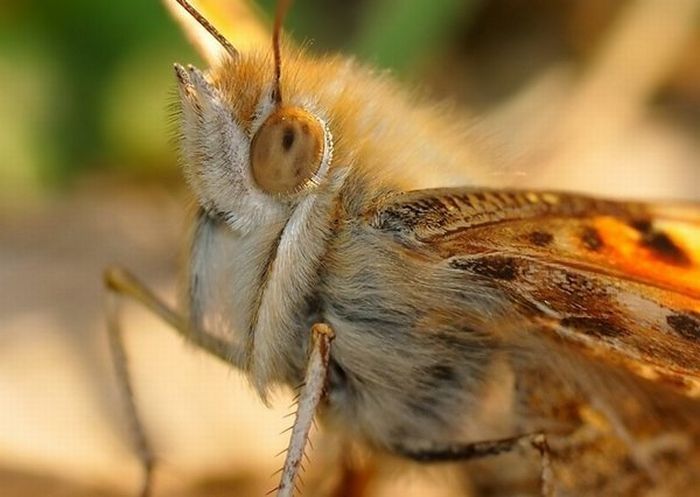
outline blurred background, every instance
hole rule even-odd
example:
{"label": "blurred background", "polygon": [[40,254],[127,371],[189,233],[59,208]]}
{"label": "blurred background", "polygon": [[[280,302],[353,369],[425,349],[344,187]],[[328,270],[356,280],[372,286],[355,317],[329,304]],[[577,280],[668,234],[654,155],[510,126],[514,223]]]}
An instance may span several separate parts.
{"label": "blurred background", "polygon": [[[0,493],[4,496],[45,495],[134,495],[140,476],[111,372],[102,317],[101,269],[115,262],[130,268],[172,302],[175,296],[179,251],[188,205],[172,142],[175,95],[172,61],[203,65],[159,0],[124,0],[120,2],[9,0],[0,2]],[[464,112],[475,154],[491,186],[531,186],[583,190],[611,196],[700,200],[700,0],[357,0],[296,0],[285,25],[297,40],[310,40],[312,52],[340,51],[391,71],[396,78]],[[193,350],[142,310],[129,305],[125,320],[140,405],[163,467],[156,478],[156,495],[261,495],[275,484],[271,473],[282,464],[274,455],[286,445],[288,401],[282,393],[269,410],[257,400],[236,373]],[[461,495],[439,478],[413,473],[402,495],[424,495],[427,487],[439,495]],[[374,492],[397,495],[398,478],[388,477]],[[260,19],[269,24],[275,1],[258,1]]]}

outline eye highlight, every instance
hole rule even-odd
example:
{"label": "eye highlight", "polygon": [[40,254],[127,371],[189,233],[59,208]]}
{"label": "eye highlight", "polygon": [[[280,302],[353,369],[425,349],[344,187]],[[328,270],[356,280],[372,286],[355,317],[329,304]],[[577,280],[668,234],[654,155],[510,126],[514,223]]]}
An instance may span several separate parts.
{"label": "eye highlight", "polygon": [[254,136],[251,146],[251,166],[253,178],[260,189],[270,194],[290,194],[297,193],[313,183],[327,157],[326,144],[326,129],[320,120],[310,113],[298,107],[281,107],[268,117]]}

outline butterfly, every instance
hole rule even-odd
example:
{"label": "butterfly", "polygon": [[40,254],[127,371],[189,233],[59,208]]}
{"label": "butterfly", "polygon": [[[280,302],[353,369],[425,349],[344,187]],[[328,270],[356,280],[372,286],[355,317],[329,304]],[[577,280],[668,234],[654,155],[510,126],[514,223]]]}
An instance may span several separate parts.
{"label": "butterfly", "polygon": [[[167,2],[211,67],[207,72],[175,64],[181,107],[179,139],[185,176],[196,202],[187,267],[186,310],[173,312],[127,271],[110,269],[105,280],[113,296],[130,295],[156,312],[196,345],[243,371],[264,400],[274,386],[300,386],[299,403],[278,495],[292,495],[314,416],[343,437],[372,451],[425,462],[480,458],[532,447],[540,454],[540,493],[546,495],[642,495],[641,491],[680,496],[698,482],[700,393],[700,205],[616,201],[567,192],[485,188],[449,184],[439,172],[463,170],[470,155],[452,121],[437,108],[413,98],[389,78],[343,56],[314,56],[281,36],[286,1],[279,5],[270,49],[259,44],[266,29],[215,2]],[[494,412],[487,400],[494,390],[504,392],[509,401],[501,406],[507,436],[482,438]],[[116,362],[133,419],[139,422],[124,360]],[[109,319],[114,355],[123,357],[117,315],[111,311]],[[135,431],[148,476],[153,458],[143,430]],[[246,27],[241,38],[236,21]],[[495,478],[508,479],[505,468]]]}

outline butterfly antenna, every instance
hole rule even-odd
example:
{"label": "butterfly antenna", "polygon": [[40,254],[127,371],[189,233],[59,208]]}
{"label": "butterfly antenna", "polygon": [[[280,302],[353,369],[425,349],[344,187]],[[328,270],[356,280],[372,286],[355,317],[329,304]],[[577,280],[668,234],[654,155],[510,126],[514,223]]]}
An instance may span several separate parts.
{"label": "butterfly antenna", "polygon": [[280,85],[281,71],[280,37],[284,20],[291,4],[291,0],[279,0],[277,4],[272,38],[273,46],[275,73],[275,77],[273,93],[273,97],[276,103],[280,104],[282,100]]}
{"label": "butterfly antenna", "polygon": [[238,51],[226,38],[223,34],[219,31],[187,0],[175,0],[178,4],[184,8],[205,30],[211,34],[226,51],[233,59],[238,56]]}

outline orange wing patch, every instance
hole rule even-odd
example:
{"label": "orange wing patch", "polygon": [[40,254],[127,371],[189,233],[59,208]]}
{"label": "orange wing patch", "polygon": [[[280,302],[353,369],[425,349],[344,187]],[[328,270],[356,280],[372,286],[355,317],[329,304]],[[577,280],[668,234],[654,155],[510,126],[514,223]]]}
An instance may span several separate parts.
{"label": "orange wing patch", "polygon": [[[465,285],[486,284],[498,289],[521,319],[528,339],[557,337],[554,346],[563,342],[598,360],[614,365],[692,397],[700,397],[700,206],[676,209],[651,204],[608,201],[570,194],[447,189],[409,193],[389,200],[374,215],[374,225],[417,252],[434,257],[437,264],[446,266],[462,275]],[[470,308],[467,301],[464,312],[479,312]]]}
{"label": "orange wing patch", "polygon": [[599,250],[610,266],[615,267],[632,277],[655,282],[689,295],[700,298],[700,242],[694,238],[695,232],[682,222],[670,221],[638,221],[631,224],[627,224],[616,218],[605,216],[593,219],[591,231],[587,233],[586,238],[595,237],[600,244],[592,250]]}

